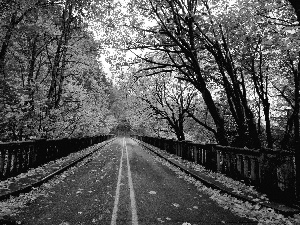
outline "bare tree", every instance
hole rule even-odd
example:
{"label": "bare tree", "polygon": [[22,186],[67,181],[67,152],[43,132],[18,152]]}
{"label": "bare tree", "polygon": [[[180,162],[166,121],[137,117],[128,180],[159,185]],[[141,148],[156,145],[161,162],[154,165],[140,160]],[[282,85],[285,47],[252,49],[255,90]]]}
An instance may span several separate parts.
{"label": "bare tree", "polygon": [[195,102],[196,92],[192,89],[190,85],[185,82],[180,80],[168,82],[164,79],[154,79],[152,92],[144,95],[140,95],[140,97],[148,106],[152,111],[154,115],[161,119],[165,120],[169,125],[176,136],[178,140],[185,140],[184,126],[186,118],[187,118],[191,109],[195,107]]}

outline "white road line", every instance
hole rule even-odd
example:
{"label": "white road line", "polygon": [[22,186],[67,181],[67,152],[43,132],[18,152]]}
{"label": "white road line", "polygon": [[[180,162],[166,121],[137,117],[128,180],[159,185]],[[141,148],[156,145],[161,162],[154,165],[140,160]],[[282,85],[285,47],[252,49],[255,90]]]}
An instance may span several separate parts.
{"label": "white road line", "polygon": [[121,154],[119,170],[118,178],[116,191],[114,205],[113,212],[112,214],[111,225],[116,225],[117,217],[118,206],[120,194],[120,186],[122,173],[122,169],[123,153],[123,146],[122,149],[122,154]]}
{"label": "white road line", "polygon": [[131,174],[129,161],[127,148],[125,138],[124,136],[125,146],[126,154],[127,158],[128,176],[128,183],[130,191],[131,206],[132,216],[132,224],[134,225],[138,225],[138,219],[136,205],[135,197],[134,192],[132,178]]}

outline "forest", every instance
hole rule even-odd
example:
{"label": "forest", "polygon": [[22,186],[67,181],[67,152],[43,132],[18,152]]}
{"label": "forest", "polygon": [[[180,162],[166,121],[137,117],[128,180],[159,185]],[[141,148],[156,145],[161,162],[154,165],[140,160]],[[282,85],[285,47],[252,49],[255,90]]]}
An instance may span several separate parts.
{"label": "forest", "polygon": [[63,1],[29,0],[4,1],[0,0],[1,22],[0,43],[0,131],[1,141],[12,141],[45,138],[59,138],[79,136],[84,136],[108,133],[114,122],[113,116],[109,110],[114,95],[112,84],[105,76],[98,58],[100,45],[95,40],[88,28],[88,22],[99,15],[105,13],[102,2],[88,1],[75,1],[71,0]]}
{"label": "forest", "polygon": [[110,133],[115,133],[119,129],[138,134],[249,148],[268,148],[294,151],[300,149],[299,145],[300,31],[300,9],[296,0],[130,0],[123,1],[101,0],[1,0],[0,41],[0,141],[12,141],[45,138],[58,138],[87,136]]}

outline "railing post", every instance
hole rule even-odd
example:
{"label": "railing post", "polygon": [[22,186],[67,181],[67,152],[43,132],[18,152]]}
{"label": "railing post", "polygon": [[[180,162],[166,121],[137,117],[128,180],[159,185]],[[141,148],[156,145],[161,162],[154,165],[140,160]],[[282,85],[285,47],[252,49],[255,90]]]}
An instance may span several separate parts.
{"label": "railing post", "polygon": [[194,145],[193,147],[194,155],[193,153],[194,157],[194,162],[198,164],[198,150],[197,145]]}
{"label": "railing post", "polygon": [[161,138],[160,141],[160,147],[158,147],[162,150],[164,150],[164,138]]}
{"label": "railing post", "polygon": [[189,144],[189,161],[193,162],[194,160],[194,147],[195,143],[194,145],[191,141]]}
{"label": "railing post", "polygon": [[182,155],[181,153],[182,160],[183,159],[187,160],[188,158],[188,146],[186,141],[181,141],[181,146],[182,146],[181,151]]}
{"label": "railing post", "polygon": [[36,152],[37,154],[37,158],[36,163],[37,161],[37,166],[42,164],[46,161],[45,160],[47,153],[48,141],[47,143],[46,139],[42,139],[38,141],[38,148]]}
{"label": "railing post", "polygon": [[256,159],[251,157],[250,159],[251,161],[251,170],[250,175],[251,181],[256,183],[257,179],[257,175],[256,170],[257,172],[257,166]]}
{"label": "railing post", "polygon": [[177,141],[175,141],[176,149],[176,155],[179,156],[180,156],[180,143]]}
{"label": "railing post", "polygon": [[22,155],[20,153],[19,149],[11,148],[10,150],[12,154],[11,155],[12,159],[11,157],[11,165],[10,172],[9,176],[12,175],[16,175],[18,171],[21,166],[22,160],[20,159]]}
{"label": "railing post", "polygon": [[170,153],[170,140],[169,139],[165,139],[165,149],[167,153]]}
{"label": "railing post", "polygon": [[176,143],[172,138],[170,141],[171,144],[170,149],[170,153],[176,155]]}
{"label": "railing post", "polygon": [[221,160],[221,156],[222,152],[218,150],[217,151],[217,172],[221,172],[222,170],[222,164],[223,162]]}
{"label": "railing post", "polygon": [[22,172],[24,163],[24,149],[22,148],[18,145],[18,147],[19,148],[15,149],[15,154],[16,158],[15,167],[16,167],[13,175],[15,175]]}
{"label": "railing post", "polygon": [[35,150],[35,145],[31,145],[33,146],[30,146],[29,159],[29,167],[33,167],[35,163],[36,158],[35,155],[36,157]]}
{"label": "railing post", "polygon": [[0,179],[1,181],[2,177],[4,177],[5,160],[6,154],[6,150],[1,148],[3,147],[1,145],[0,148],[1,146],[0,153]]}
{"label": "railing post", "polygon": [[241,178],[243,173],[242,166],[242,155],[238,155],[236,156],[237,158],[237,168],[238,178],[240,179]]}
{"label": "railing post", "polygon": [[274,195],[278,194],[278,190],[277,173],[277,169],[275,163],[274,158],[271,153],[270,155],[267,150],[263,149],[261,151],[260,163],[262,167],[260,180],[261,182],[261,186],[264,192],[266,192],[270,194],[274,193]]}
{"label": "railing post", "polygon": [[24,157],[24,167],[22,168],[24,171],[25,172],[27,171],[29,163],[29,155],[30,151],[29,146],[29,142],[28,144],[24,150],[24,154],[25,152]]}
{"label": "railing post", "polygon": [[227,155],[226,151],[223,151],[222,154],[222,173],[227,174],[228,167],[227,162]]}
{"label": "railing post", "polygon": [[11,171],[12,154],[11,150],[12,151],[10,147],[8,148],[7,149],[7,157],[6,166],[5,173],[5,177],[8,177],[10,175]]}
{"label": "railing post", "polygon": [[214,145],[210,145],[210,146],[209,150],[206,150],[210,153],[208,154],[209,162],[209,169],[211,169],[213,171],[217,171],[218,169],[218,154],[216,149]]}
{"label": "railing post", "polygon": [[203,165],[203,146],[200,146],[199,150],[198,150],[199,164]]}
{"label": "railing post", "polygon": [[244,172],[243,176],[245,181],[248,182],[249,178],[249,173],[248,162],[248,158],[247,156],[243,156],[243,167],[244,165],[243,172]]}
{"label": "railing post", "polygon": [[238,177],[237,166],[237,159],[236,154],[230,153],[230,176],[235,179]]}
{"label": "railing post", "polygon": [[180,155],[178,156],[182,157],[183,155],[183,150],[184,146],[182,141],[179,141],[180,151]]}

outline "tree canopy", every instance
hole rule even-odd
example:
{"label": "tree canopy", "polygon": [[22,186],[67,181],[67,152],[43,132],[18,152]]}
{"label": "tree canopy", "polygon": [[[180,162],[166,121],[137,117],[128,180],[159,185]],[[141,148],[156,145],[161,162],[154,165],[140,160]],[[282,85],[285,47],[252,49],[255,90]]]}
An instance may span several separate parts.
{"label": "tree canopy", "polygon": [[1,1],[0,42],[0,131],[1,141],[20,140],[31,138],[57,138],[108,133],[106,120],[109,116],[109,91],[111,84],[105,76],[99,60],[99,45],[88,28],[88,21],[104,15],[102,7],[103,1],[59,1],[33,0],[29,1],[18,0],[14,1]]}
{"label": "tree canopy", "polygon": [[[150,113],[145,113],[145,119],[149,115],[158,120],[164,119],[172,130],[172,122],[165,118],[170,109],[164,110],[176,88],[165,88],[164,96],[168,96],[163,106],[159,106],[159,96],[163,88],[158,88],[158,81],[166,80],[170,83],[179,83],[193,86],[188,93],[197,95],[197,102],[186,115],[187,119],[183,124],[181,129],[183,133],[187,134],[191,132],[190,121],[195,121],[197,125],[202,127],[211,136],[207,140],[226,145],[254,148],[266,147],[270,148],[295,149],[299,132],[299,26],[297,14],[297,5],[292,1],[274,1],[243,0],[237,1],[217,0],[178,0],[174,1],[168,0],[161,1],[153,0],[132,0],[119,6],[110,13],[114,20],[109,20],[111,26],[116,28],[103,38],[103,43],[107,43],[116,50],[116,54],[107,59],[113,65],[115,77],[123,81],[127,80],[129,86],[136,86],[131,94],[136,96],[143,102],[142,107],[147,107]],[[187,135],[191,138],[199,136],[195,130],[194,135]],[[185,93],[183,101],[188,101],[189,96]],[[172,104],[172,111],[177,108]]]}
{"label": "tree canopy", "polygon": [[[115,131],[119,129],[137,133],[203,141],[242,147],[257,148],[264,147],[297,150],[299,135],[299,73],[300,69],[299,30],[299,8],[295,0],[278,0],[261,1],[257,0],[174,0],[82,1],[33,0],[29,1],[1,1],[0,66],[0,83],[1,131],[2,140],[18,140],[31,137],[43,137],[52,138],[76,135],[87,135]],[[100,59],[105,59],[110,66],[111,78],[107,78],[104,65]]]}

